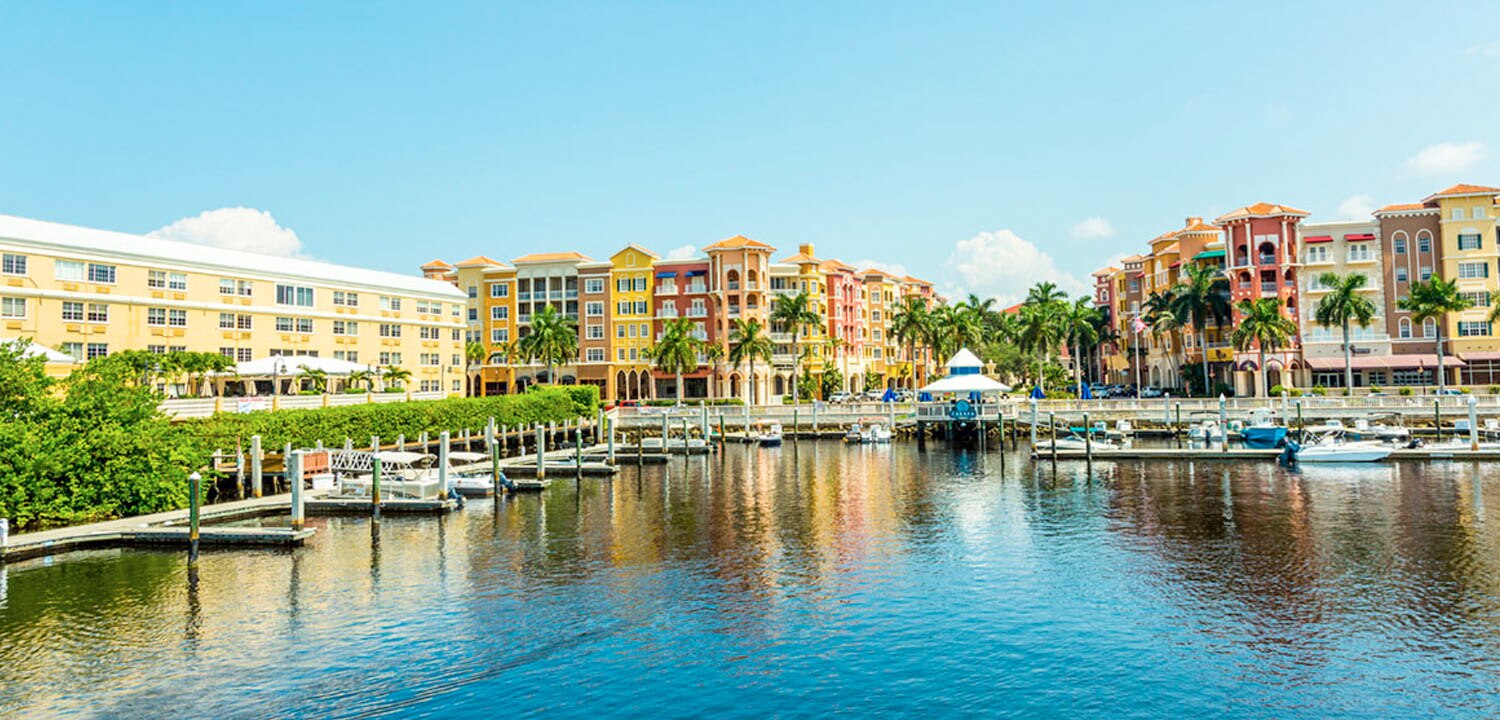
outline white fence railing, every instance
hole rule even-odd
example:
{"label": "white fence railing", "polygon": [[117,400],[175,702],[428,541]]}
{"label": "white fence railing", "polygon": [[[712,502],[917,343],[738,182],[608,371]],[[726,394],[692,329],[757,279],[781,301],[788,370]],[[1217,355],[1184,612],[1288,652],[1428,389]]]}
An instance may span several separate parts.
{"label": "white fence railing", "polygon": [[442,392],[413,392],[409,393],[377,393],[279,396],[233,397],[170,399],[163,402],[160,407],[168,416],[179,419],[207,417],[220,412],[235,413],[295,409],[306,409],[366,404],[440,399],[447,396]]}

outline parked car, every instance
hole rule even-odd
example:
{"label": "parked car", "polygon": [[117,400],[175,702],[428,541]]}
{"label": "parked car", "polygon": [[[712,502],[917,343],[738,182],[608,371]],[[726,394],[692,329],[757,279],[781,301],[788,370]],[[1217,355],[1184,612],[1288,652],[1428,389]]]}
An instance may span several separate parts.
{"label": "parked car", "polygon": [[1139,398],[1159,398],[1163,397],[1164,393],[1160,388],[1149,386],[1147,386],[1140,391]]}
{"label": "parked car", "polygon": [[881,401],[884,395],[884,391],[880,390],[868,390],[862,394],[862,400],[869,402],[877,402]]}
{"label": "parked car", "polygon": [[828,397],[828,402],[837,404],[850,402],[854,397],[848,392],[839,391],[832,394]]}
{"label": "parked car", "polygon": [[910,390],[900,390],[896,392],[896,402],[911,402],[914,398],[914,393]]}

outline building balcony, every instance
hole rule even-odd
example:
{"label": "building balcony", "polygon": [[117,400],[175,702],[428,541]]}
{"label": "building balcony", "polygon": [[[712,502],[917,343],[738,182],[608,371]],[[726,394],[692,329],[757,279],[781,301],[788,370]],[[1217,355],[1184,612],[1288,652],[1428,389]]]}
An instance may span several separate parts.
{"label": "building balcony", "polygon": [[686,291],[689,294],[703,294],[707,292],[707,288],[705,284],[698,283],[688,285]]}
{"label": "building balcony", "polygon": [[776,344],[790,344],[792,341],[792,337],[791,333],[779,332],[772,332],[768,334],[771,341]]}
{"label": "building balcony", "polygon": [[578,293],[577,289],[569,289],[563,292],[566,299],[575,299],[578,297]]}
{"label": "building balcony", "polygon": [[737,281],[730,281],[726,283],[726,289],[730,291],[736,291],[740,289],[740,283]]}
{"label": "building balcony", "polygon": [[745,284],[745,289],[749,291],[756,291],[760,290],[758,281],[747,281]]}
{"label": "building balcony", "polygon": [[1273,254],[1260,254],[1257,259],[1259,264],[1264,265],[1274,265],[1278,263],[1276,256]]}
{"label": "building balcony", "polygon": [[517,296],[518,300],[528,302],[531,300],[532,293],[528,292],[518,292]]}
{"label": "building balcony", "polygon": [[[548,293],[548,298],[552,300],[559,300],[563,299],[564,295],[563,291],[559,290],[553,290]],[[576,298],[576,292],[575,295]]]}
{"label": "building balcony", "polygon": [[689,318],[703,318],[707,317],[707,313],[706,309],[700,308],[691,308],[686,312],[685,316]]}

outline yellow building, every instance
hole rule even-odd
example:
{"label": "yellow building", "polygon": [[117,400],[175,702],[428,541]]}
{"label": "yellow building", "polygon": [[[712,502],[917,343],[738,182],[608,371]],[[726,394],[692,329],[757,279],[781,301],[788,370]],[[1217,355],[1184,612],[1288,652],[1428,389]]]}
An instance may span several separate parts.
{"label": "yellow building", "polygon": [[[317,356],[371,366],[398,366],[412,373],[409,388],[424,392],[462,392],[463,294],[448,284],[417,277],[225,249],[0,215],[0,319],[4,336],[23,336],[82,360],[125,350],[217,352],[241,362],[272,356]],[[246,383],[227,383],[226,393],[246,392]],[[272,380],[252,388],[259,393],[270,393]]]}
{"label": "yellow building", "polygon": [[1440,239],[1444,278],[1457,282],[1458,290],[1474,304],[1469,310],[1448,315],[1443,336],[1451,339],[1447,352],[1458,355],[1500,351],[1500,346],[1488,317],[1500,280],[1497,264],[1497,239],[1497,216],[1495,200],[1500,188],[1463,184],[1458,184],[1430,196],[1423,201],[1426,205],[1439,207]]}
{"label": "yellow building", "polygon": [[653,311],[653,265],[660,256],[638,245],[630,244],[611,257],[610,281],[613,289],[609,323],[613,330],[610,371],[612,378],[613,398],[617,400],[638,400],[652,398],[651,362],[644,354],[653,341],[651,334]]}
{"label": "yellow building", "polygon": [[[821,260],[814,256],[812,244],[801,244],[798,253],[777,262],[792,271],[784,276],[772,267],[773,296],[806,293],[809,300],[809,308],[823,319],[822,323],[807,325],[799,330],[797,341],[802,355],[801,369],[815,377],[823,373],[827,336],[827,320],[829,312]],[[787,354],[793,353],[791,342],[792,329],[772,322],[772,341]],[[792,375],[793,363],[788,361],[783,368],[781,361],[776,363],[783,382],[773,382],[773,389],[784,384],[786,393],[790,394],[790,383],[796,381]],[[779,275],[783,280],[783,287],[777,289],[775,281]]]}

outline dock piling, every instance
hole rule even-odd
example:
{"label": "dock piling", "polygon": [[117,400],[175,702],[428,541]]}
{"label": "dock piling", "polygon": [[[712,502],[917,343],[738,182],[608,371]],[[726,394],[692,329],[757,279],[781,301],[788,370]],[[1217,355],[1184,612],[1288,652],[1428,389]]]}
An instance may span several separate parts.
{"label": "dock piling", "polygon": [[607,418],[608,430],[607,462],[612,465],[615,464],[616,424],[615,418]]}
{"label": "dock piling", "polygon": [[379,457],[373,457],[372,462],[371,488],[372,516],[373,520],[378,523],[381,518],[382,501],[381,500],[381,483],[383,471],[382,462]]}
{"label": "dock piling", "polygon": [[1470,394],[1467,401],[1468,407],[1468,415],[1470,442],[1471,450],[1475,452],[1479,451],[1479,433],[1477,421],[1477,396]]}
{"label": "dock piling", "polygon": [[260,435],[253,435],[251,439],[251,480],[253,496],[259,499],[263,494],[263,455]]}
{"label": "dock piling", "polygon": [[189,564],[197,563],[199,552],[200,522],[201,485],[202,475],[195,471],[189,475],[190,496],[189,511]]}
{"label": "dock piling", "polygon": [[1051,461],[1055,467],[1057,460],[1057,438],[1055,412],[1049,412],[1049,433]]}
{"label": "dock piling", "polygon": [[1441,420],[1440,399],[1434,399],[1434,427],[1436,435],[1436,442],[1441,442]]}
{"label": "dock piling", "polygon": [[291,490],[291,527],[294,532],[298,532],[303,529],[305,521],[302,486],[303,482],[303,451],[297,451],[290,454],[287,463],[287,475]]}
{"label": "dock piling", "polygon": [[1219,426],[1221,449],[1222,452],[1227,452],[1228,448],[1227,406],[1225,397],[1222,393],[1219,397]]}
{"label": "dock piling", "polygon": [[398,434],[397,440],[396,442],[397,450],[403,452],[406,450],[406,446],[404,433],[402,434]]}
{"label": "dock piling", "polygon": [[1092,430],[1089,423],[1089,412],[1083,412],[1083,424],[1085,432],[1085,455],[1086,463],[1091,467],[1092,461]]}
{"label": "dock piling", "polygon": [[547,438],[542,426],[539,422],[536,427],[536,442],[537,466],[536,477],[539,479],[544,479],[546,470],[545,465],[545,450],[547,443]]}
{"label": "dock piling", "polygon": [[1038,407],[1036,397],[1031,397],[1030,402],[1031,417],[1030,424],[1030,441],[1031,449],[1034,453],[1037,445]]}
{"label": "dock piling", "polygon": [[445,431],[439,434],[438,461],[439,498],[447,498],[449,494],[450,482],[450,476],[449,459],[451,450],[450,445],[451,436],[449,432]]}

